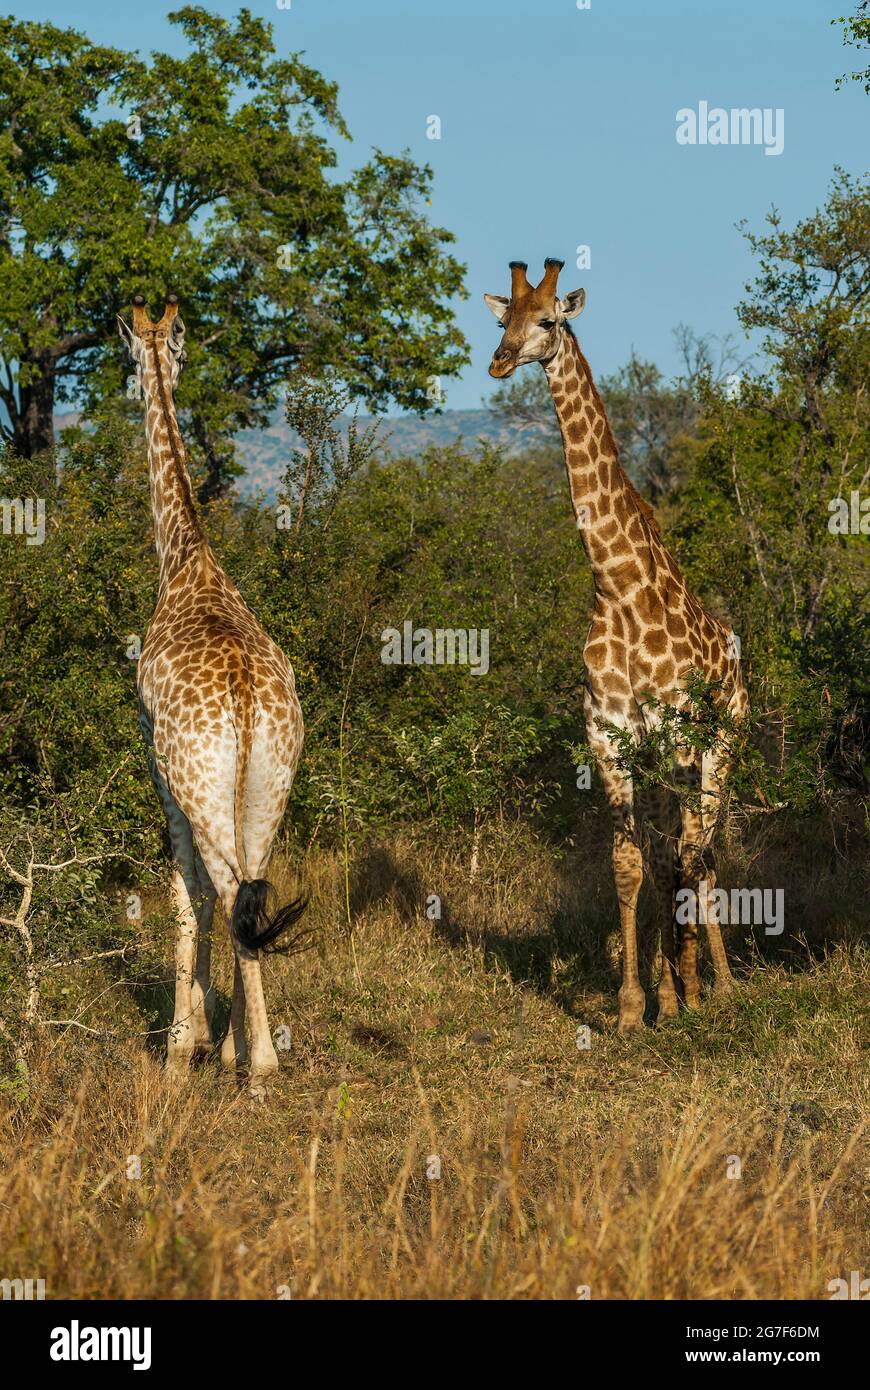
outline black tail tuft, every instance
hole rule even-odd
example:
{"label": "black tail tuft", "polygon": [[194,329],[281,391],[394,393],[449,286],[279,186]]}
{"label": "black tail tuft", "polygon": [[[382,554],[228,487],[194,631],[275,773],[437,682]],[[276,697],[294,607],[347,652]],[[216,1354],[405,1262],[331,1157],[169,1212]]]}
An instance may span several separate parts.
{"label": "black tail tuft", "polygon": [[272,892],[271,885],[264,879],[243,880],[239,887],[230,922],[231,935],[237,944],[250,950],[263,950],[272,953],[290,954],[305,948],[311,935],[307,930],[298,933],[282,946],[275,946],[275,941],[297,922],[307,906],[307,898],[301,897],[292,901],[271,916],[268,910],[268,899]]}

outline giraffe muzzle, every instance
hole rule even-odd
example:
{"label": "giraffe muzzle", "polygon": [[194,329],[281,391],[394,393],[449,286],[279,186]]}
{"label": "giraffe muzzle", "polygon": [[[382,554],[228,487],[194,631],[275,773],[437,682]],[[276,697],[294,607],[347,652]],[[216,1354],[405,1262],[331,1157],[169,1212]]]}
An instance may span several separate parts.
{"label": "giraffe muzzle", "polygon": [[495,351],[489,369],[489,376],[498,379],[502,379],[512,375],[517,365],[517,354],[511,349],[502,347]]}

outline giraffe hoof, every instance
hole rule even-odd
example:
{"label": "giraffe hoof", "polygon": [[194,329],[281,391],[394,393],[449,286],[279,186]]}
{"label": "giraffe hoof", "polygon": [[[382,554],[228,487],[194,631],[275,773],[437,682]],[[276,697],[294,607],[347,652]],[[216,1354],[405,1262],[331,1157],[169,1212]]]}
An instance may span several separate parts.
{"label": "giraffe hoof", "polygon": [[279,1066],[277,1056],[272,1047],[260,1047],[255,1046],[252,1050],[249,1086],[252,1096],[263,1099],[270,1078],[278,1072]]}
{"label": "giraffe hoof", "polygon": [[264,1100],[267,1095],[270,1079],[274,1072],[272,1071],[260,1071],[251,1073],[248,1087],[251,1098],[259,1100]]}
{"label": "giraffe hoof", "polygon": [[618,1032],[623,1035],[643,1028],[643,1019],[646,1003],[646,999],[642,989],[634,988],[628,990],[624,987],[619,990],[618,1001]]}
{"label": "giraffe hoof", "polygon": [[190,1072],[190,1066],[192,1054],[188,1053],[176,1053],[167,1057],[164,1068],[164,1073],[169,1081],[181,1081],[187,1078]]}
{"label": "giraffe hoof", "polygon": [[630,1015],[628,1016],[620,1016],[618,1021],[617,1030],[620,1035],[626,1035],[637,1032],[642,1031],[644,1027],[643,1016]]}
{"label": "giraffe hoof", "polygon": [[210,1033],[196,1038],[194,1045],[194,1052],[198,1055],[204,1055],[211,1052],[214,1045]]}
{"label": "giraffe hoof", "polygon": [[167,1075],[181,1077],[187,1074],[192,1060],[195,1044],[192,1027],[186,1020],[179,1023],[174,1023],[168,1033],[165,1069]]}
{"label": "giraffe hoof", "polygon": [[243,1066],[247,1061],[247,1053],[245,1050],[237,1055],[236,1050],[221,1048],[220,1059],[222,1069],[228,1072],[235,1072],[239,1066]]}
{"label": "giraffe hoof", "polygon": [[665,998],[659,998],[658,1005],[657,1017],[656,1021],[658,1026],[677,1018],[679,1014],[679,1004],[676,996],[669,996]]}

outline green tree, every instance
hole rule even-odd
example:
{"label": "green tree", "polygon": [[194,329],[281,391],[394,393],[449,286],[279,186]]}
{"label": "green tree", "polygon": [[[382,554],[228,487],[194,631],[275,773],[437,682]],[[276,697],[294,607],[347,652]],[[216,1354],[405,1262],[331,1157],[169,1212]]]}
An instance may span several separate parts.
{"label": "green tree", "polygon": [[133,853],[140,858],[159,849],[159,821],[152,815],[153,793],[143,760],[136,715],[136,659],[153,607],[156,579],[146,469],[139,432],[128,426],[110,439],[85,434],[72,442],[61,471],[45,470],[42,460],[18,460],[7,451],[0,459],[0,496],[39,499],[45,510],[43,543],[31,545],[23,534],[0,537],[0,799],[33,815],[46,797],[46,768],[51,768],[50,794],[75,797],[77,805],[93,804],[105,783],[112,778],[102,801],[101,821],[122,826]]}
{"label": "green tree", "polygon": [[408,779],[407,800],[411,804],[422,794],[429,812],[435,815],[439,827],[470,827],[472,837],[469,877],[473,884],[478,872],[481,833],[488,818],[512,800],[528,798],[529,791],[539,799],[543,788],[527,786],[527,764],[541,749],[541,730],[531,718],[513,713],[509,708],[484,701],[479,708],[461,710],[432,729],[405,727],[387,733]]}
{"label": "green tree", "polygon": [[[673,331],[684,370],[670,382],[655,364],[640,358],[632,349],[628,362],[612,374],[600,376],[598,383],[620,451],[620,460],[635,483],[657,504],[672,495],[682,480],[701,413],[699,393],[703,383],[724,384],[739,364],[730,337],[718,343],[712,336],[699,336],[683,324]],[[530,445],[547,448],[562,462],[562,449],[549,386],[543,372],[525,372],[498,387],[490,397],[490,409],[523,432]]]}
{"label": "green tree", "polygon": [[524,432],[527,440],[544,443],[555,448],[560,447],[558,425],[548,381],[543,373],[533,369],[532,371],[521,371],[509,380],[500,384],[493,392],[486,404],[500,417]]}
{"label": "green tree", "polygon": [[52,413],[58,401],[79,401],[90,414],[116,410],[128,369],[117,342],[115,318],[136,290],[157,303],[170,288],[181,296],[190,339],[189,363],[178,398],[213,494],[232,470],[232,436],[242,427],[266,422],[291,367],[331,367],[359,399],[376,409],[391,400],[424,412],[430,376],[453,374],[467,359],[466,344],[453,323],[449,299],[462,291],[462,267],[445,249],[452,235],[428,222],[421,207],[430,192],[431,170],[380,150],[346,180],[337,180],[331,135],[350,138],[337,104],[337,89],[298,57],[276,58],[271,26],[243,9],[233,21],[188,6],[170,15],[189,44],[184,58],[156,52],[148,62],[48,24],[0,20],[0,399],[8,416],[6,432],[19,454],[32,457],[52,444]]}
{"label": "green tree", "polygon": [[700,336],[682,323],[673,332],[683,369],[673,380],[667,380],[655,364],[639,358],[633,350],[627,363],[615,373],[601,377],[599,385],[620,450],[621,463],[655,505],[671,497],[682,483],[701,415],[700,392],[707,383],[722,386],[735,377],[738,360],[730,338],[719,341],[708,335]]}
{"label": "green tree", "polygon": [[801,761],[818,797],[827,797],[831,773],[866,790],[870,673],[870,569],[867,552],[867,512],[855,513],[854,498],[863,499],[870,474],[870,409],[866,387],[870,364],[870,184],[837,171],[825,206],[787,230],[774,210],[764,234],[747,233],[759,270],[737,312],[744,327],[761,335],[766,369],[744,377],[738,395],[708,391],[700,443],[672,530],[691,584],[731,622],[741,638],[755,715],[771,737],[771,750],[786,780],[795,785],[796,762]]}
{"label": "green tree", "polygon": [[[867,0],[860,0],[856,9],[852,16],[838,16],[830,22],[841,25],[843,29],[843,43],[861,50],[870,47],[870,7]],[[855,81],[863,84],[865,92],[870,92],[870,66],[862,70],[853,71],[837,79],[836,85],[839,89],[848,81]]]}
{"label": "green tree", "polygon": [[[818,626],[826,599],[836,587],[849,546],[862,540],[830,526],[832,505],[867,482],[870,451],[870,410],[865,389],[870,363],[870,179],[856,180],[838,168],[825,207],[786,231],[776,210],[769,213],[767,234],[746,233],[760,268],[737,312],[746,330],[760,330],[770,369],[746,386],[744,420],[751,422],[753,411],[767,416],[782,428],[774,430],[777,450],[785,450],[780,465],[791,486],[786,490],[770,485],[766,502],[754,494],[750,483],[740,494],[741,470],[738,456],[733,486],[748,528],[755,537],[753,548],[760,582],[788,619],[798,639],[811,636]],[[776,566],[778,585],[764,563],[771,504],[779,508],[778,524],[769,530],[781,557]]]}

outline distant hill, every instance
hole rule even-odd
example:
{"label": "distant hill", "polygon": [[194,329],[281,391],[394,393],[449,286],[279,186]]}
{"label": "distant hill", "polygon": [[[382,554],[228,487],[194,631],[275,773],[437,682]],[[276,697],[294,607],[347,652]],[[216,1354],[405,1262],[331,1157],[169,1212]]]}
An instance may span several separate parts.
{"label": "distant hill", "polygon": [[[473,410],[448,410],[421,418],[411,415],[381,419],[379,423],[380,454],[416,456],[430,446],[446,446],[461,440],[473,447],[480,439],[510,451],[529,441],[530,433],[504,421],[487,409]],[[285,421],[280,409],[266,428],[241,431],[237,437],[238,459],[246,471],[237,481],[238,492],[244,497],[261,495],[269,499],[274,497],[291,451],[298,443],[298,437]],[[60,430],[79,422],[81,417],[74,412],[55,416],[55,430]],[[357,422],[361,429],[376,423],[373,418],[360,415]],[[343,431],[347,429],[351,417],[345,416],[340,419]]]}
{"label": "distant hill", "polygon": [[[432,446],[446,446],[461,440],[472,446],[480,439],[510,450],[516,447],[521,437],[515,426],[506,423],[489,410],[449,410],[422,418],[410,415],[379,420],[380,453],[398,456],[413,456]],[[245,475],[236,482],[241,496],[250,496],[258,493],[273,497],[286,465],[291,451],[298,443],[298,437],[278,413],[267,428],[242,431],[237,437],[239,462],[245,467]],[[358,427],[363,430],[375,423],[373,418],[359,415]],[[351,418],[344,416],[340,422],[345,433]]]}

